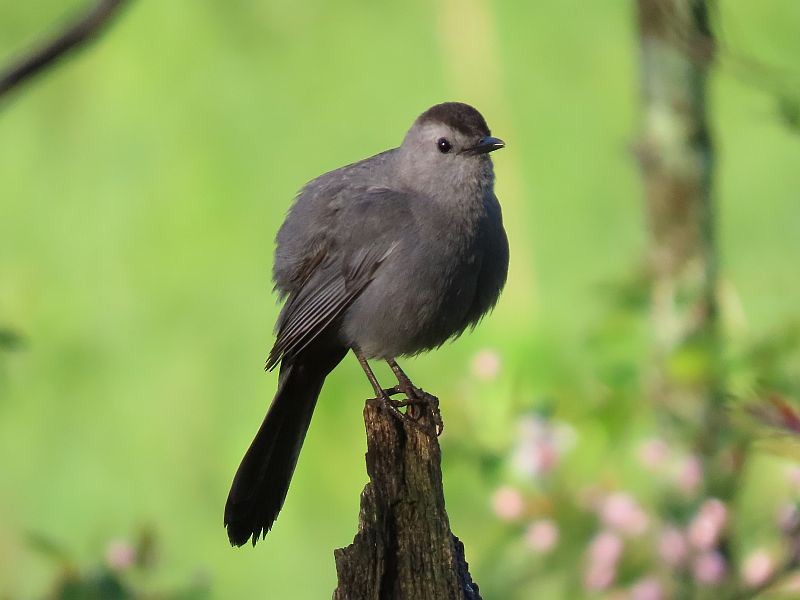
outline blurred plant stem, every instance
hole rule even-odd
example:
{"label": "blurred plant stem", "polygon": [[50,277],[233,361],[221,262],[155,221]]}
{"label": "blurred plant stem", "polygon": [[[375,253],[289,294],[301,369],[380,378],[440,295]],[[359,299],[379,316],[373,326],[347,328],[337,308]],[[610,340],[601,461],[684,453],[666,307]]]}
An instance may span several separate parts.
{"label": "blurred plant stem", "polygon": [[[711,0],[637,0],[642,74],[643,130],[637,149],[643,175],[647,223],[649,230],[648,266],[651,282],[651,316],[654,335],[654,356],[650,392],[656,408],[694,440],[694,446],[703,466],[705,495],[729,501],[736,489],[744,458],[740,442],[728,425],[721,360],[718,304],[716,294],[718,279],[718,251],[715,238],[715,209],[713,198],[714,147],[708,121],[708,82],[716,48],[711,26]],[[727,544],[724,540],[720,548],[726,553]]]}

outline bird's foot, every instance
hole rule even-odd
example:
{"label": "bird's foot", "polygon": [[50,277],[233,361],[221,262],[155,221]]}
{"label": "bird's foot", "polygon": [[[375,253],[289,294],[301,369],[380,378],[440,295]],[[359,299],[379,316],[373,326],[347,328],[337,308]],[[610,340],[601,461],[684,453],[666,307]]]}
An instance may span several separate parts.
{"label": "bird's foot", "polygon": [[398,380],[398,384],[386,391],[392,395],[402,392],[407,399],[400,404],[406,408],[406,415],[415,420],[419,420],[427,407],[435,435],[440,436],[443,430],[443,422],[439,408],[438,398],[413,385],[410,379],[400,367],[394,359],[388,359],[387,362]]}
{"label": "bird's foot", "polygon": [[[440,411],[438,398],[418,388],[412,386],[406,390],[400,390],[395,387],[385,391],[393,393],[387,395],[391,395],[402,393],[406,396],[406,400],[398,400],[390,399],[393,408],[405,418],[418,425],[427,407],[433,427],[433,432],[437,437],[441,435],[444,426]],[[400,411],[401,408],[405,408],[405,412]],[[428,426],[427,430],[431,430]]]}
{"label": "bird's foot", "polygon": [[[391,414],[402,422],[408,424],[426,434],[440,436],[443,429],[443,424],[438,406],[438,398],[415,388],[416,392],[413,397],[402,400],[394,400],[390,396],[405,392],[390,388],[381,392],[378,397],[368,400],[368,402],[386,409]],[[427,407],[433,421],[433,427],[421,421],[423,407]]]}
{"label": "bird's foot", "polygon": [[416,419],[420,417],[424,409],[420,407],[426,407],[432,421],[433,431],[437,437],[441,435],[444,429],[444,425],[439,407],[439,401],[437,397],[430,394],[419,388],[414,387],[413,392],[414,396],[407,401],[410,407],[406,410],[413,410],[416,414]]}
{"label": "bird's foot", "polygon": [[[353,351],[358,359],[376,394],[375,398],[367,401],[372,404],[381,406],[403,422],[408,423],[427,434],[432,434],[438,437],[443,432],[443,424],[438,403],[438,398],[415,387],[393,358],[387,360],[399,383],[391,388],[384,389],[380,386],[364,355],[359,349],[354,347]],[[400,401],[392,399],[392,395],[404,394],[405,400]],[[430,417],[421,422],[421,418],[426,414],[425,407]]]}
{"label": "bird's foot", "polygon": [[[408,406],[407,402],[391,399],[388,393],[384,393],[374,398],[367,400],[367,403],[377,407],[386,411],[402,423],[407,424],[425,433],[429,433],[417,419],[408,414],[408,408],[405,413],[401,409]],[[384,392],[389,392],[389,390],[381,390]]]}

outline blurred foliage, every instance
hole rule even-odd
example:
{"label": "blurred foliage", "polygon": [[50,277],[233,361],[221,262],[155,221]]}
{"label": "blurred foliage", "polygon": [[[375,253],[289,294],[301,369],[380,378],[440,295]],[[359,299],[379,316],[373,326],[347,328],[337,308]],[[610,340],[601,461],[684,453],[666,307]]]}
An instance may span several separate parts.
{"label": "blurred foliage", "polygon": [[22,337],[12,329],[0,327],[0,351],[10,351],[19,349],[23,343]]}
{"label": "blurred foliage", "polygon": [[66,549],[47,537],[37,534],[29,535],[29,547],[55,564],[57,571],[56,579],[46,597],[52,600],[204,600],[211,597],[208,585],[201,577],[196,582],[173,591],[167,592],[154,590],[148,579],[157,566],[156,539],[152,529],[142,528],[135,543],[124,540],[113,541],[108,546],[103,560],[84,567],[79,566]]}
{"label": "blurred foliage", "polygon": [[[693,582],[694,563],[687,558],[678,572],[651,568],[665,527],[687,531],[705,503],[692,446],[646,398],[649,357],[648,291],[639,271],[645,241],[639,175],[633,153],[637,129],[637,45],[630,1],[600,3],[500,1],[368,3],[361,0],[217,4],[178,2],[133,2],[102,39],[0,104],[0,320],[25,338],[4,332],[0,360],[0,597],[37,598],[62,591],[69,580],[86,591],[104,583],[129,593],[167,598],[193,593],[191,573],[207,572],[210,583],[195,593],[238,599],[267,588],[273,597],[329,597],[336,579],[331,549],[348,544],[355,533],[359,494],[365,481],[361,403],[370,390],[354,360],[346,360],[326,384],[284,509],[267,542],[256,548],[230,549],[222,525],[222,510],[230,479],[274,392],[275,375],[261,372],[277,311],[268,279],[274,234],[295,192],[304,182],[322,172],[397,144],[413,118],[433,103],[454,98],[475,104],[509,147],[496,155],[497,184],[512,248],[509,284],[495,312],[456,343],[402,364],[418,384],[440,396],[446,428],[442,438],[448,510],[484,599],[585,598],[592,543],[614,550],[602,506],[648,521],[644,533],[613,532],[623,543],[609,595]],[[797,337],[800,240],[800,154],[791,93],[776,116],[776,88],[742,76],[722,59],[710,94],[717,149],[718,229],[726,288],[721,301],[729,398],[749,436],[772,440],[775,428],[753,416],[774,393],[795,412],[799,397]],[[737,573],[762,549],[775,567],[786,536],[774,517],[798,499],[794,459],[749,445],[735,506],[726,508],[736,543],[722,558]],[[726,51],[796,72],[800,5],[795,0],[721,1],[718,19]],[[86,3],[43,0],[0,7],[0,58],[15,55]],[[96,557],[99,549],[140,521],[157,523],[159,568],[136,566],[120,574]],[[691,378],[705,371],[689,347],[675,358],[675,369]],[[27,544],[29,530],[45,532],[53,550],[46,559]],[[657,470],[641,460],[642,447],[669,449]],[[703,556],[706,576],[720,565],[714,555]]]}
{"label": "blurred foliage", "polygon": [[778,99],[778,110],[781,117],[786,126],[790,128],[796,132],[800,132],[800,100],[786,96],[780,96]]}
{"label": "blurred foliage", "polygon": [[[722,468],[736,471],[739,484],[724,500],[708,495],[708,484],[718,473],[707,472],[690,424],[674,419],[674,407],[649,406],[642,402],[643,371],[634,354],[619,355],[619,339],[636,340],[635,327],[646,315],[646,306],[630,299],[640,297],[628,282],[604,285],[607,311],[592,330],[590,350],[593,360],[584,376],[604,382],[595,392],[607,397],[604,402],[590,396],[583,401],[596,402],[599,409],[566,421],[545,397],[520,411],[500,446],[497,439],[482,447],[476,444],[477,434],[445,445],[445,456],[455,456],[471,465],[480,464],[486,485],[494,489],[493,511],[506,530],[496,534],[484,583],[498,597],[600,597],[629,599],[755,597],[758,587],[770,582],[774,597],[793,597],[800,582],[796,550],[800,539],[800,368],[796,330],[791,324],[770,335],[749,342],[725,363],[726,379],[741,388],[725,390],[734,429],[728,433]],[[678,350],[683,367],[676,374],[692,380],[706,369],[706,352],[690,349]],[[741,387],[744,381],[760,384],[758,388]],[[596,425],[600,424],[606,435],[597,438]],[[761,486],[771,489],[768,500]],[[564,398],[564,405],[580,401]]]}

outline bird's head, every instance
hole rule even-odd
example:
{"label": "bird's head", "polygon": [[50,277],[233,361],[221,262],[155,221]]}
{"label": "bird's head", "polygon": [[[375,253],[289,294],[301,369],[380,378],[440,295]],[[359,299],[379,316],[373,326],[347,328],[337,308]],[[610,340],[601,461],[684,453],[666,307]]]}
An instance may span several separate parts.
{"label": "bird's head", "polygon": [[504,147],[504,141],[493,136],[483,116],[472,106],[457,102],[448,102],[433,106],[419,116],[406,135],[400,150],[403,157],[404,173],[411,184],[426,191],[439,192],[439,186],[468,186],[490,184],[493,177],[489,153]]}

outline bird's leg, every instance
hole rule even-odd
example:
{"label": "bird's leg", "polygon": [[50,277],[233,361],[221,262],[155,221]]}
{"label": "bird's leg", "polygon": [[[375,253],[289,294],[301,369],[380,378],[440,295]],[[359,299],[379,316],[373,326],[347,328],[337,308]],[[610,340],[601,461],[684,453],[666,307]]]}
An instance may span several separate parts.
{"label": "bird's leg", "polygon": [[407,406],[407,403],[394,400],[389,397],[393,394],[399,393],[403,390],[392,388],[385,390],[381,387],[364,354],[357,348],[352,349],[372,386],[376,396],[373,400],[382,403],[389,411],[389,412],[402,421],[410,423],[419,428],[421,427],[411,416],[399,411],[400,407]]}
{"label": "bird's leg", "polygon": [[432,416],[437,436],[442,434],[443,428],[443,424],[437,398],[425,392],[420,388],[415,387],[409,378],[400,367],[394,359],[387,359],[387,362],[398,380],[398,385],[393,388],[402,392],[406,397],[406,402],[402,403],[407,406],[407,412],[412,418],[419,419],[419,406],[424,405],[428,406]]}
{"label": "bird's leg", "polygon": [[408,376],[407,376],[394,359],[387,359],[387,362],[398,380],[398,386],[395,387],[403,392],[410,401],[419,399],[423,394],[422,390],[415,387]]}
{"label": "bird's leg", "polygon": [[384,399],[388,400],[388,393],[382,389],[374,373],[369,365],[365,356],[359,349],[353,347],[353,351],[372,386],[376,395],[376,399]]}

